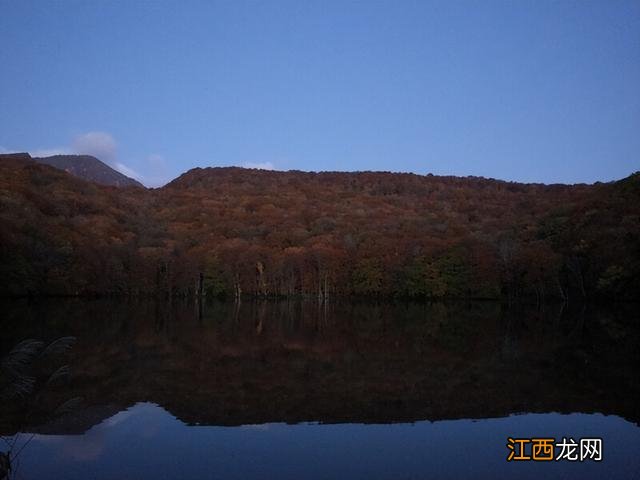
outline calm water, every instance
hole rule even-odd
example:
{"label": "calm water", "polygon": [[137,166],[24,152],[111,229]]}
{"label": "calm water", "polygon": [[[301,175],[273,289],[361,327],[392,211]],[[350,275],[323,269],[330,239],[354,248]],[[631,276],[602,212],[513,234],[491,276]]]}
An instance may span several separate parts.
{"label": "calm water", "polygon": [[[14,452],[26,444],[14,466],[14,478],[106,479],[221,478],[352,478],[373,479],[438,478],[640,478],[640,441],[639,318],[633,309],[511,309],[490,303],[444,305],[332,304],[321,306],[313,302],[214,303],[210,304],[96,301],[58,301],[38,303],[14,302],[3,305],[1,349],[3,355],[25,337],[50,341],[66,334],[78,337],[72,350],[37,367],[40,375],[66,362],[73,368],[69,382],[49,385],[38,398],[6,403],[0,416],[1,451],[7,451],[7,442],[15,442]],[[507,437],[603,438],[603,461],[507,462]],[[54,413],[58,405],[75,398],[65,412]]]}

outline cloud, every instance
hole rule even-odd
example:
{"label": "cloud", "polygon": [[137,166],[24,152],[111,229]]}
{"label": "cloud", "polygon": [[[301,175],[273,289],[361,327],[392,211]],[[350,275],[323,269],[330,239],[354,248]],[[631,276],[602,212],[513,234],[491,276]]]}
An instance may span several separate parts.
{"label": "cloud", "polygon": [[274,170],[275,168],[274,164],[271,162],[262,162],[260,163],[248,162],[241,165],[245,168],[259,169],[266,170]]}
{"label": "cloud", "polygon": [[79,135],[74,138],[71,149],[76,153],[81,154],[92,155],[111,165],[116,161],[117,155],[117,144],[113,137],[108,132],[94,131]]}

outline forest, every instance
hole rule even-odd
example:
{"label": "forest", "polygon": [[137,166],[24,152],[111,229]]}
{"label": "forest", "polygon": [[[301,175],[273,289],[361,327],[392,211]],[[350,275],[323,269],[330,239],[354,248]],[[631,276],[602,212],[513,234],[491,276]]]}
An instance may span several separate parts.
{"label": "forest", "polygon": [[6,157],[0,161],[0,292],[3,296],[58,296],[261,297],[316,297],[321,301],[340,296],[429,300],[454,298],[536,302],[640,299],[640,172],[615,182],[571,185],[523,184],[476,177],[453,177],[381,172],[284,172],[237,168],[194,168],[161,188],[103,186],[77,178],[55,168],[24,159]]}

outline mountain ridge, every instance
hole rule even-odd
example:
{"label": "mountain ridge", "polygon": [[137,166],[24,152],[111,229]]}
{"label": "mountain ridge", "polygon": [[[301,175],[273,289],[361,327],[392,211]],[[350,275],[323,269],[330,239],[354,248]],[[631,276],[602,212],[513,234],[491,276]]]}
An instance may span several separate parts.
{"label": "mountain ridge", "polygon": [[[11,153],[0,153],[0,160],[29,161],[48,165],[67,172],[79,178],[106,186],[135,186],[158,190],[165,188],[184,187],[186,183],[195,177],[200,179],[210,175],[216,176],[234,173],[249,172],[253,175],[271,177],[276,177],[284,175],[305,176],[309,178],[322,177],[341,177],[350,178],[360,176],[376,176],[390,178],[424,178],[438,180],[479,183],[483,182],[523,186],[560,188],[565,187],[579,187],[615,184],[619,182],[637,182],[640,177],[640,171],[632,172],[627,176],[616,180],[604,181],[568,183],[556,182],[552,183],[538,182],[528,182],[473,175],[442,175],[438,174],[380,170],[356,170],[352,171],[332,170],[312,171],[292,169],[288,170],[269,170],[237,166],[196,166],[180,174],[163,185],[158,187],[147,187],[138,181],[116,170],[98,158],[90,155],[72,154],[65,154],[42,157],[33,157],[27,152],[13,152]],[[103,170],[99,172],[86,171],[94,169]]]}
{"label": "mountain ridge", "polygon": [[537,186],[548,187],[570,187],[593,186],[611,184],[632,178],[640,175],[640,171],[631,173],[627,176],[622,178],[608,181],[596,181],[592,183],[579,182],[569,183],[555,182],[551,183],[539,182],[528,182],[473,175],[443,175],[428,173],[423,174],[412,172],[377,170],[356,170],[352,171],[332,170],[313,171],[292,169],[288,170],[269,170],[236,166],[208,166],[202,167],[196,166],[180,174],[159,188],[177,186],[193,177],[200,177],[208,175],[223,175],[227,173],[251,172],[258,175],[273,176],[292,174],[312,177],[319,176],[339,176],[376,175],[394,177],[410,177],[477,182],[494,182],[509,185]]}

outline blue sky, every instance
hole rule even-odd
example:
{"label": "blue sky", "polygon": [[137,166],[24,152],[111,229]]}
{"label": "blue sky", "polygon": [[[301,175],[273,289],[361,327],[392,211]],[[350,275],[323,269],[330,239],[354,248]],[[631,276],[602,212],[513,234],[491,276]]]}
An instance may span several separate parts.
{"label": "blue sky", "polygon": [[91,153],[154,186],[196,166],[242,165],[305,170],[379,170],[456,175],[475,175],[530,182],[590,182],[618,179],[640,169],[640,1],[407,1],[202,1],[58,1],[0,0],[0,149],[10,151]]}

